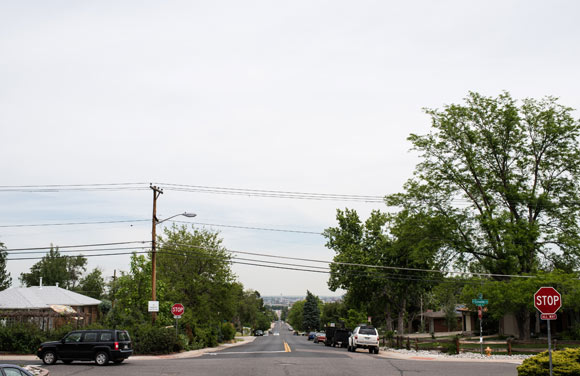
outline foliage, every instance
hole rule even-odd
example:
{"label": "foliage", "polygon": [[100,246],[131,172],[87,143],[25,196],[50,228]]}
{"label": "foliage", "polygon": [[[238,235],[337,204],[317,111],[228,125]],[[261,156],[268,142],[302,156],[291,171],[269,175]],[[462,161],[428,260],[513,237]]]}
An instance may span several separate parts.
{"label": "foliage", "polygon": [[535,272],[542,268],[558,268],[570,271],[577,267],[580,247],[580,208],[579,204],[580,150],[578,146],[580,123],[571,116],[572,109],[558,104],[555,98],[539,100],[525,99],[520,106],[507,92],[495,98],[487,97],[471,92],[463,105],[450,105],[441,110],[425,110],[432,118],[432,132],[423,136],[412,134],[409,138],[415,150],[421,153],[422,162],[417,165],[414,177],[405,184],[406,193],[387,196],[387,203],[392,206],[406,206],[424,214],[445,218],[450,230],[444,237],[449,249],[456,253],[458,262],[474,270],[510,275]]}
{"label": "foliage", "polygon": [[[580,375],[580,348],[552,351],[553,374],[559,376],[575,375]],[[548,350],[523,361],[522,365],[517,368],[518,372],[518,376],[545,376],[549,375],[549,355]]]}
{"label": "foliage", "polygon": [[[258,292],[253,290],[242,291],[240,295],[238,303],[238,319],[242,327],[244,326],[253,328],[251,330],[268,330],[272,321],[274,320],[274,314],[271,310],[264,306],[263,300]],[[240,289],[243,289],[240,284]]]}
{"label": "foliage", "polygon": [[216,232],[194,229],[189,232],[186,226],[174,226],[170,228],[165,228],[163,237],[159,237],[159,250],[157,259],[158,281],[171,288],[163,288],[158,293],[160,304],[159,319],[161,323],[169,324],[173,321],[169,306],[178,301],[186,307],[182,322],[197,326],[205,325],[215,326],[224,319],[230,319],[236,314],[237,308],[238,291],[234,275],[231,270],[230,255],[222,245],[222,241]]}
{"label": "foliage", "polygon": [[[151,262],[144,255],[131,254],[130,268],[129,272],[121,272],[121,274],[110,286],[110,292],[113,303],[113,307],[109,312],[107,316],[107,320],[113,327],[122,326],[132,326],[138,323],[145,322],[150,320],[150,315],[147,311],[148,303],[151,297]],[[157,285],[160,290],[164,288],[162,282]]]}
{"label": "foliage", "polygon": [[293,304],[289,310],[288,314],[287,321],[295,330],[302,331],[306,330],[303,323],[303,313],[304,307],[306,300],[301,300],[303,301],[298,301]]}
{"label": "foliage", "polygon": [[[411,306],[418,310],[418,299],[434,285],[433,281],[441,277],[436,275],[428,275],[410,269],[430,269],[436,267],[438,262],[437,257],[440,243],[432,240],[439,233],[442,225],[437,218],[432,218],[406,210],[393,215],[373,211],[368,219],[363,224],[355,210],[337,210],[337,227],[325,229],[324,235],[327,239],[326,246],[336,252],[328,284],[333,291],[339,288],[347,290],[347,301],[350,307],[356,307],[374,315],[385,318],[388,330],[392,329],[393,314],[398,313],[398,330],[402,335],[407,311]],[[374,269],[360,265],[374,265]]]}
{"label": "foliage", "polygon": [[235,336],[236,332],[234,325],[231,323],[227,322],[222,324],[221,331],[224,340],[227,341],[233,340]]}
{"label": "foliage", "polygon": [[174,328],[159,327],[146,324],[142,324],[129,329],[129,332],[133,343],[133,347],[136,354],[164,354],[183,350],[183,343],[176,337]]}
{"label": "foliage", "polygon": [[361,324],[366,323],[367,321],[367,316],[365,312],[361,312],[354,309],[349,309],[346,317],[343,317],[339,320],[345,323],[345,327],[352,330]]}
{"label": "foliage", "polygon": [[20,278],[20,282],[27,287],[34,286],[39,286],[41,276],[45,286],[53,286],[57,284],[61,287],[67,289],[74,289],[78,283],[82,274],[86,269],[87,259],[82,256],[61,256],[57,248],[51,246],[50,251],[38,262],[32,266],[29,273],[21,273]]}
{"label": "foliage", "polygon": [[347,316],[347,308],[344,302],[340,301],[334,302],[324,304],[322,308],[321,319],[321,324],[324,326],[330,323],[337,323],[341,321],[341,317]]}
{"label": "foliage", "polygon": [[303,309],[303,326],[306,331],[314,330],[315,331],[320,329],[320,311],[318,305],[319,299],[307,290],[306,298]]}
{"label": "foliage", "polygon": [[94,268],[93,271],[80,280],[79,284],[74,290],[79,293],[97,299],[101,299],[105,291],[105,282],[100,268]]}
{"label": "foliage", "polygon": [[[479,292],[483,293],[484,298],[489,300],[488,309],[488,313],[493,319],[498,320],[508,313],[513,313],[520,314],[519,321],[526,320],[520,312],[534,312],[535,308],[533,304],[533,295],[541,286],[553,286],[562,296],[563,307],[560,312],[565,311],[577,317],[580,312],[580,281],[577,274],[570,274],[559,271],[554,271],[549,273],[538,273],[534,278],[513,278],[509,280],[498,281],[488,280],[477,283],[466,283],[461,294],[461,300],[465,302],[471,302],[471,299],[475,298]],[[471,309],[475,309],[475,305],[470,305]],[[476,280],[472,282],[480,282]],[[519,335],[522,337],[523,333]]]}
{"label": "foliage", "polygon": [[7,254],[4,244],[0,242],[0,291],[9,288],[11,285],[12,280],[10,274],[7,270],[6,264]]}

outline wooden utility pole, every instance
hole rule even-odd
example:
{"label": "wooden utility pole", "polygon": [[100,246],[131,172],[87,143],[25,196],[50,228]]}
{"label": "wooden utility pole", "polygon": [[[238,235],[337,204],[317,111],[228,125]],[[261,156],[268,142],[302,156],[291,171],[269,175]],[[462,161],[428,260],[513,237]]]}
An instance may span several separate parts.
{"label": "wooden utility pole", "polygon": [[[153,191],[153,204],[152,227],[152,301],[156,301],[156,226],[158,222],[156,215],[156,202],[159,195],[163,193],[163,190],[155,186],[151,185],[150,187]],[[152,312],[152,322],[155,323],[157,314],[156,312]]]}

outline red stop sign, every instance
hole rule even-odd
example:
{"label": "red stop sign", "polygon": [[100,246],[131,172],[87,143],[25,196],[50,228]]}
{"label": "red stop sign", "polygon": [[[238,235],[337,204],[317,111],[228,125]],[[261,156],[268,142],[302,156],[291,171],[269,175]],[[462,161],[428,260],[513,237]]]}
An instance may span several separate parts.
{"label": "red stop sign", "polygon": [[534,295],[534,306],[543,314],[555,314],[562,305],[561,295],[552,287],[541,287]]}
{"label": "red stop sign", "polygon": [[172,306],[171,311],[174,316],[181,316],[184,312],[184,307],[182,304],[178,303],[177,303]]}

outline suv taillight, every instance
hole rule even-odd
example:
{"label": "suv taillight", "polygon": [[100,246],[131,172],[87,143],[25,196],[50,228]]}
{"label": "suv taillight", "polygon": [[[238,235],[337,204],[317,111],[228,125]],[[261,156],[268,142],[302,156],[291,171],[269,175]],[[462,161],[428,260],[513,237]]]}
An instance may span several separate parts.
{"label": "suv taillight", "polygon": [[119,343],[117,342],[114,343],[115,350],[119,350]]}
{"label": "suv taillight", "polygon": [[355,339],[358,339],[358,337],[359,336],[355,335]]}

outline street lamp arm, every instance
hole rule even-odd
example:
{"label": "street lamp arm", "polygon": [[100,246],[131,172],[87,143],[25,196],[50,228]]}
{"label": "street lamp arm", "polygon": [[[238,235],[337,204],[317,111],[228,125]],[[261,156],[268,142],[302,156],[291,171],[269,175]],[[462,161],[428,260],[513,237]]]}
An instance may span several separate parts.
{"label": "street lamp arm", "polygon": [[174,215],[162,220],[157,220],[159,219],[155,218],[156,224],[159,224],[166,221],[178,216],[184,216],[190,218],[192,218],[196,216],[196,215],[197,214],[193,213],[183,212],[185,213],[181,213]]}

